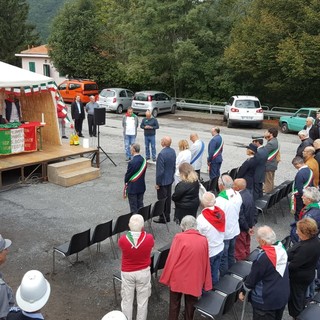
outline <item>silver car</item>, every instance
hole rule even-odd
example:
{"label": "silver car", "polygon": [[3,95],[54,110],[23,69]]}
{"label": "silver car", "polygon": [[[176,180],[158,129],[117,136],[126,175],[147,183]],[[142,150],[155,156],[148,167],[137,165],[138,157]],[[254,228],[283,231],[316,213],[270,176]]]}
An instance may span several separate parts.
{"label": "silver car", "polygon": [[107,111],[115,111],[119,114],[128,109],[129,106],[131,106],[133,97],[133,92],[127,89],[121,88],[108,88],[102,90],[99,95],[98,101],[97,101],[101,107],[105,107]]}
{"label": "silver car", "polygon": [[153,117],[157,117],[159,113],[171,112],[173,115],[176,111],[176,101],[164,92],[154,91],[143,91],[139,92],[136,92],[133,99],[132,104],[133,109],[134,113],[145,113],[147,109],[150,109]]}

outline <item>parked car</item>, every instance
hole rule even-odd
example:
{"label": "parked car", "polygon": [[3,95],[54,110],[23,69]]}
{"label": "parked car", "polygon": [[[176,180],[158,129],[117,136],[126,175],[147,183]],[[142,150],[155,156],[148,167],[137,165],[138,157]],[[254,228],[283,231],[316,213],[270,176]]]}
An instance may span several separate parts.
{"label": "parked car", "polygon": [[132,104],[133,109],[135,113],[145,113],[146,109],[150,109],[153,117],[157,117],[159,113],[171,112],[173,115],[176,111],[176,103],[175,99],[170,97],[170,96],[163,92],[157,91],[142,91],[140,92],[136,92],[133,99]]}
{"label": "parked car", "polygon": [[225,107],[224,111],[223,120],[227,122],[227,127],[230,128],[235,124],[239,124],[254,125],[258,128],[262,128],[262,125],[264,116],[262,107],[258,98],[254,96],[237,95],[231,97]]}
{"label": "parked car", "polygon": [[90,101],[89,96],[93,95],[97,97],[99,93],[98,86],[96,82],[90,80],[72,79],[70,80],[66,80],[59,85],[58,88],[62,97],[64,101],[64,102],[71,103],[74,101],[76,96],[79,95],[83,103],[86,103]]}
{"label": "parked car", "polygon": [[290,131],[294,132],[298,132],[303,129],[306,123],[306,118],[308,117],[312,117],[316,120],[316,114],[318,110],[318,108],[301,108],[292,116],[281,116],[279,120],[279,125],[281,129],[281,132],[286,133],[290,132]]}
{"label": "parked car", "polygon": [[105,107],[107,111],[115,111],[119,114],[123,113],[122,112],[127,110],[129,106],[131,106],[133,98],[134,93],[131,91],[127,89],[121,88],[106,88],[108,89],[103,89],[100,93],[97,101],[101,107]]}

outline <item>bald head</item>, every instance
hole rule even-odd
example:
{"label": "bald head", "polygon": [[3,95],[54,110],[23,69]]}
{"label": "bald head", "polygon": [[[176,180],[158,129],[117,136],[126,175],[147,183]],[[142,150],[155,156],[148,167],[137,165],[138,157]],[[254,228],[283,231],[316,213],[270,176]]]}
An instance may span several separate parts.
{"label": "bald head", "polygon": [[215,205],[216,199],[214,194],[210,192],[205,192],[201,200],[201,203],[204,208],[211,207],[213,207]]}
{"label": "bald head", "polygon": [[246,180],[242,178],[237,178],[239,179],[235,179],[234,182],[233,188],[234,190],[239,191],[246,189],[246,184],[247,186]]}
{"label": "bald head", "polygon": [[172,141],[171,137],[167,136],[166,136],[161,139],[161,143],[162,147],[170,147],[172,142]]}

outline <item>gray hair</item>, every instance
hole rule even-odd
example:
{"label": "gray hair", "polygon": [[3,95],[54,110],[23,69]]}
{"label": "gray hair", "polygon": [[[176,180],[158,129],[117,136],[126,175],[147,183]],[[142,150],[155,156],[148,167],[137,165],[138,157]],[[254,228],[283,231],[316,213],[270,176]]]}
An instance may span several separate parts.
{"label": "gray hair", "polygon": [[140,144],[136,143],[134,143],[131,145],[131,149],[132,147],[136,153],[139,153],[140,151]]}
{"label": "gray hair", "polygon": [[307,116],[306,121],[312,121],[310,122],[314,123],[314,118],[312,117],[308,117]]}
{"label": "gray hair", "polygon": [[320,139],[317,139],[313,141],[313,145],[316,150],[319,149],[320,149]]}
{"label": "gray hair", "polygon": [[186,215],[181,221],[180,226],[183,231],[186,231],[190,229],[197,229],[197,222],[195,217],[190,215]]}
{"label": "gray hair", "polygon": [[309,136],[308,132],[305,130],[301,130],[298,132],[298,136],[301,138],[302,137],[308,138]]}
{"label": "gray hair", "polygon": [[229,175],[225,174],[223,176],[222,174],[220,178],[219,176],[218,184],[224,186],[224,189],[231,189],[233,186],[233,180]]}
{"label": "gray hair", "polygon": [[211,207],[213,207],[215,204],[216,200],[215,195],[211,192],[205,192],[202,197],[201,199],[201,203],[204,208]]}
{"label": "gray hair", "polygon": [[319,188],[313,187],[306,187],[303,191],[303,196],[311,200],[314,200],[311,202],[319,202],[320,200],[320,193],[318,189]]}
{"label": "gray hair", "polygon": [[274,231],[273,231],[271,227],[265,225],[260,227],[259,227],[257,231],[257,238],[263,240],[268,244],[270,245],[275,243],[276,241],[276,235]]}
{"label": "gray hair", "polygon": [[302,164],[304,163],[304,159],[302,157],[298,156],[297,156],[293,158],[292,163],[294,166],[298,164]]}
{"label": "gray hair", "polygon": [[140,232],[144,226],[144,220],[142,216],[143,215],[137,214],[133,214],[130,219],[129,222],[129,226],[130,230],[136,232]]}

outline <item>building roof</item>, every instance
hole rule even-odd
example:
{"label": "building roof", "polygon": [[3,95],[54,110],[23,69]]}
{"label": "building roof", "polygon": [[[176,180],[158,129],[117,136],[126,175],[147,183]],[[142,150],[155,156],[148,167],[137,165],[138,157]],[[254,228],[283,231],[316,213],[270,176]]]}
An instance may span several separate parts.
{"label": "building roof", "polygon": [[42,46],[33,47],[29,49],[21,51],[20,53],[23,54],[40,54],[47,55],[48,53],[47,45],[40,45]]}

